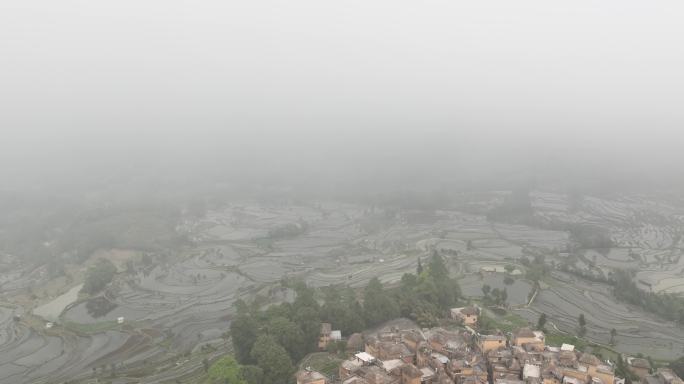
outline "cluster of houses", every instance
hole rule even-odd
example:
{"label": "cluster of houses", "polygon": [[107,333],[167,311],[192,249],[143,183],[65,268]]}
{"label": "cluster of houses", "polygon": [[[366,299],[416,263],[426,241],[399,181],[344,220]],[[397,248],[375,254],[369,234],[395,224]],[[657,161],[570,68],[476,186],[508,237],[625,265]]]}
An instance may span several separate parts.
{"label": "cluster of houses", "polygon": [[[306,369],[297,373],[297,384],[419,384],[624,384],[624,379],[616,377],[613,365],[591,354],[578,352],[573,345],[565,344],[559,347],[546,346],[545,333],[525,328],[507,335],[501,332],[489,335],[483,335],[474,330],[480,312],[478,307],[454,308],[451,313],[454,318],[461,320],[465,327],[456,331],[437,328],[426,330],[411,329],[407,330],[394,329],[367,337],[357,334],[349,336],[348,347],[352,357],[342,362],[337,375],[329,378],[318,372]],[[652,374],[647,360],[628,358],[627,367],[646,384],[684,384],[671,370],[661,369]],[[332,331],[328,324],[322,327],[320,346],[331,339]]]}

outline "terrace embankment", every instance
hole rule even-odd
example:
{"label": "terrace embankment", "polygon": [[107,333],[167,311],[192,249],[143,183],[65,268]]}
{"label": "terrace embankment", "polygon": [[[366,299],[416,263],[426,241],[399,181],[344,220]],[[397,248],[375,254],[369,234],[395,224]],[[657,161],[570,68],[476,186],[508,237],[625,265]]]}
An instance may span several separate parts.
{"label": "terrace embankment", "polygon": [[[332,202],[292,205],[267,205],[250,202],[229,205],[185,224],[193,246],[152,255],[152,262],[137,260],[132,271],[120,271],[106,297],[113,304],[107,314],[92,315],[84,302],[72,305],[58,317],[59,326],[47,331],[40,322],[13,319],[13,315],[27,313],[32,305],[25,300],[11,308],[0,307],[0,383],[34,382],[49,379],[84,379],[114,366],[118,372],[138,370],[146,364],[175,367],[155,376],[162,381],[192,373],[202,363],[179,355],[196,351],[200,345],[225,345],[221,335],[228,329],[235,299],[271,294],[270,300],[287,300],[275,290],[283,277],[300,277],[315,287],[341,283],[359,288],[376,275],[384,282],[397,282],[405,272],[414,272],[420,258],[425,259],[433,249],[443,250],[453,274],[460,274],[463,293],[476,298],[482,294],[482,285],[508,289],[508,304],[520,308],[515,311],[535,323],[540,313],[546,313],[551,323],[566,332],[575,332],[578,314],[584,313],[587,320],[587,338],[606,344],[614,327],[618,332],[616,348],[633,353],[639,352],[661,359],[683,354],[684,332],[676,325],[658,319],[644,311],[615,302],[609,286],[554,271],[529,308],[524,308],[533,285],[524,279],[525,268],[518,258],[544,254],[548,266],[567,264],[571,258],[582,271],[607,273],[616,268],[640,268],[638,279],[649,283],[656,291],[679,292],[684,285],[680,280],[684,262],[680,256],[681,208],[645,197],[585,198],[579,209],[570,210],[566,195],[536,191],[530,195],[535,216],[542,222],[558,224],[558,229],[487,221],[484,209],[502,199],[499,193],[468,196],[462,207],[425,212],[415,210],[379,208]],[[609,233],[614,244],[612,250],[576,249],[569,255],[565,251],[573,240],[563,224],[581,223],[599,226]],[[12,295],[43,281],[38,272],[28,272],[3,278],[3,288]],[[501,272],[479,275],[483,268],[497,270],[511,264],[522,273],[511,283],[505,283]],[[120,316],[125,318],[124,324],[115,323]]]}

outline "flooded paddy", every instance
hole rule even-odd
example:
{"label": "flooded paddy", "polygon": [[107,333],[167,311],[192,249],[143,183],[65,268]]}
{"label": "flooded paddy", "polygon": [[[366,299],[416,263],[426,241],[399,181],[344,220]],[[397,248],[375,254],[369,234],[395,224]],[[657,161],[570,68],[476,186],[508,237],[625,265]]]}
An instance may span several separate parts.
{"label": "flooded paddy", "polygon": [[116,321],[118,317],[125,317],[126,320],[131,321],[140,319],[145,317],[150,312],[142,309],[136,309],[124,306],[118,305],[113,309],[105,314],[99,316],[92,314],[92,312],[88,310],[86,301],[69,309],[63,316],[64,320],[81,324],[91,324],[99,322],[112,322]]}
{"label": "flooded paddy", "polygon": [[[508,290],[508,304],[533,323],[542,312],[548,314],[550,323],[567,332],[575,332],[578,313],[584,313],[588,322],[588,338],[605,343],[612,328],[618,329],[618,350],[641,352],[656,358],[683,354],[684,332],[676,325],[663,322],[637,309],[615,302],[608,285],[587,282],[554,270],[554,284],[541,292],[530,308],[524,308],[533,285],[523,279],[524,269],[517,260],[531,250],[547,254],[547,260],[562,261],[557,252],[569,242],[569,233],[525,226],[488,222],[485,216],[453,210],[429,212],[401,211],[385,218],[376,208],[329,202],[306,205],[266,205],[244,201],[210,213],[190,225],[193,248],[170,252],[150,265],[119,276],[116,287],[107,297],[115,306],[102,316],[91,316],[85,302],[73,305],[78,295],[76,288],[34,310],[46,317],[52,315],[81,329],[106,329],[81,334],[49,332],[12,321],[13,309],[0,308],[0,383],[36,382],[45,377],[88,376],[94,367],[110,364],[133,364],[164,359],[170,354],[193,350],[204,343],[214,343],[228,327],[234,301],[278,286],[283,276],[299,277],[316,287],[339,283],[362,288],[373,276],[388,284],[399,281],[404,273],[416,271],[418,259],[427,260],[433,249],[450,250],[447,260],[466,297],[482,298],[482,285]],[[670,221],[661,219],[663,208],[642,199],[617,198],[613,201],[589,197],[582,211],[569,213],[565,196],[551,193],[534,193],[535,215],[551,220],[590,223],[607,227],[617,246],[607,251],[585,250],[577,255],[582,270],[594,268],[640,268],[637,279],[647,281],[654,290],[684,293],[684,260],[672,245],[676,238]],[[479,274],[483,266],[497,269],[513,263],[522,274],[506,285],[503,273]],[[39,279],[39,274],[25,274],[5,281],[13,287],[26,286]],[[111,325],[120,315],[126,319],[125,327]],[[634,217],[644,217],[642,226],[634,225]],[[301,228],[291,232],[278,232],[279,228]],[[275,293],[274,300],[286,300]]]}
{"label": "flooded paddy", "polygon": [[473,275],[469,275],[459,280],[459,284],[464,296],[474,298],[482,298],[484,295],[482,289],[483,285],[489,285],[492,289],[496,288],[500,290],[506,289],[508,297],[507,303],[512,306],[519,306],[527,303],[528,297],[533,288],[529,282],[520,279],[516,279],[510,284],[504,283],[504,274],[488,274],[484,276],[477,274]]}
{"label": "flooded paddy", "polygon": [[35,331],[15,324],[12,328],[12,338],[6,342],[0,345],[0,382],[5,383],[38,382],[54,381],[61,377],[70,377],[70,375],[85,371],[89,364],[116,350],[124,344],[128,337],[127,335],[119,332],[108,332],[90,337],[63,337],[43,335]]}
{"label": "flooded paddy", "polygon": [[606,345],[610,339],[610,330],[615,328],[618,332],[616,349],[628,353],[640,353],[661,359],[666,359],[670,356],[681,354],[684,340],[684,328],[671,322],[664,321],[640,309],[617,302],[610,292],[612,288],[604,284],[595,283],[568,276],[566,282],[558,280],[554,286],[540,292],[529,310],[516,311],[534,323],[541,313],[546,313],[550,321],[561,330],[572,333],[577,333],[577,319],[580,314],[584,314],[587,321],[587,337]]}
{"label": "flooded paddy", "polygon": [[33,314],[40,316],[47,320],[56,321],[67,306],[74,302],[78,299],[78,295],[84,284],[80,284],[73,287],[63,294],[57,297],[51,301],[34,309]]}

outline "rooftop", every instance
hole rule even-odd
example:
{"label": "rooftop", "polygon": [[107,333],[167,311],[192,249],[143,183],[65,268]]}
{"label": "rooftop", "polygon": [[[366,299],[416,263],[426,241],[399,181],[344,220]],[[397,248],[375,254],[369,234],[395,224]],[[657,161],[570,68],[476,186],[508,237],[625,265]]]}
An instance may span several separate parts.
{"label": "rooftop", "polygon": [[375,357],[365,352],[361,352],[356,354],[355,353],[355,357],[365,363],[370,363],[374,361],[375,361]]}
{"label": "rooftop", "polygon": [[390,372],[405,365],[405,363],[400,359],[393,359],[391,360],[387,360],[382,362],[382,366],[385,371]]}
{"label": "rooftop", "polygon": [[297,371],[296,378],[298,383],[307,383],[315,381],[324,380],[326,379],[326,377],[320,373],[316,371],[308,370],[302,370],[298,372]]}
{"label": "rooftop", "polygon": [[362,366],[363,362],[356,359],[351,359],[353,360],[346,360],[341,363],[341,365],[344,369],[349,370],[354,370]]}
{"label": "rooftop", "polygon": [[480,335],[480,338],[484,340],[506,340],[506,336],[502,335]]}
{"label": "rooftop", "polygon": [[568,376],[565,376],[563,379],[563,384],[584,384],[582,381],[576,378]]}
{"label": "rooftop", "polygon": [[525,364],[523,368],[523,377],[524,379],[529,378],[537,378],[541,377],[541,370],[540,366],[536,365],[529,364]]}
{"label": "rooftop", "polygon": [[446,364],[449,362],[449,358],[446,356],[439,353],[432,353],[431,356],[432,358],[436,359],[442,364]]}
{"label": "rooftop", "polygon": [[515,337],[526,337],[524,338],[530,337],[534,337],[536,336],[534,332],[529,328],[521,328],[515,333]]}
{"label": "rooftop", "polygon": [[403,374],[410,377],[415,378],[423,376],[422,372],[416,367],[412,364],[406,364],[402,369],[402,374]]}
{"label": "rooftop", "polygon": [[583,353],[580,358],[579,361],[582,363],[594,366],[598,366],[602,362],[597,357],[591,354],[587,353]]}
{"label": "rooftop", "polygon": [[428,367],[420,368],[421,376],[423,379],[432,377],[435,375],[435,371],[432,368]]}
{"label": "rooftop", "polygon": [[466,307],[452,308],[451,311],[453,314],[472,315],[478,315],[479,311],[477,307],[473,306],[468,306]]}
{"label": "rooftop", "polygon": [[343,381],[342,384],[367,384],[367,381],[364,379],[360,377],[356,376],[351,376]]}
{"label": "rooftop", "polygon": [[641,358],[631,358],[631,357],[627,359],[628,364],[633,367],[638,368],[646,368],[646,369],[650,368],[650,364],[649,364],[648,360]]}

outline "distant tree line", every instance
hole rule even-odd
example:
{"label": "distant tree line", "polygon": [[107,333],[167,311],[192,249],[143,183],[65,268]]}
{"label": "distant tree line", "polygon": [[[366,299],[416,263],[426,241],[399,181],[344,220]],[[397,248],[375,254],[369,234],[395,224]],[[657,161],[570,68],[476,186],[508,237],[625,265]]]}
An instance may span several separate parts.
{"label": "distant tree line", "polygon": [[606,230],[597,226],[576,224],[568,224],[567,229],[570,233],[570,239],[582,249],[606,249],[614,246],[614,242],[612,241],[610,233]]}
{"label": "distant tree line", "polygon": [[278,226],[268,231],[268,237],[271,239],[282,239],[293,238],[297,236],[301,235],[307,232],[308,228],[308,223],[305,221],[300,219],[297,223],[289,223]]}
{"label": "distant tree line", "polygon": [[501,205],[491,210],[487,214],[487,220],[492,221],[510,222],[519,223],[532,224],[536,221],[533,217],[533,210],[528,188],[516,188],[506,197]]}
{"label": "distant tree line", "polygon": [[665,319],[678,322],[680,325],[684,325],[684,299],[678,296],[672,294],[647,292],[639,288],[634,281],[632,273],[625,270],[616,270],[613,275],[613,291],[616,298],[627,303],[638,306]]}
{"label": "distant tree line", "polygon": [[116,248],[152,251],[171,248],[183,244],[187,241],[186,237],[176,231],[176,226],[182,218],[181,210],[177,204],[143,199],[134,202],[130,201],[95,205],[90,202],[76,202],[68,200],[11,197],[0,194],[0,250],[20,257],[24,260],[38,265],[48,264],[50,275],[62,273],[61,263],[70,262],[80,262],[86,260],[95,250]]}
{"label": "distant tree line", "polygon": [[549,274],[550,270],[549,266],[545,263],[545,256],[541,254],[536,254],[531,262],[527,257],[524,256],[519,259],[520,263],[526,267],[526,278],[532,281],[536,284],[545,276]]}

